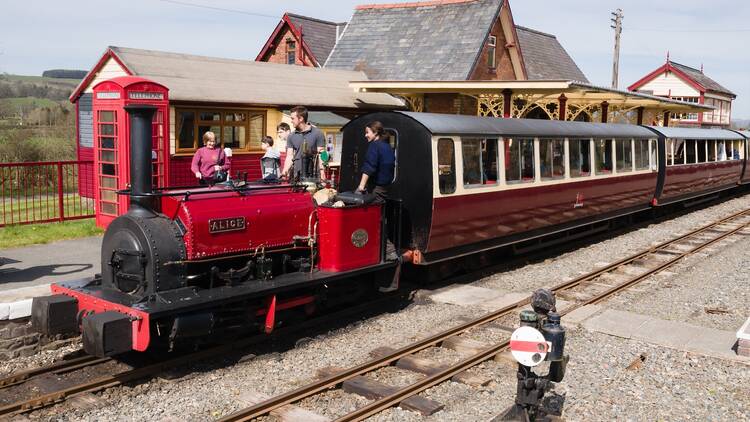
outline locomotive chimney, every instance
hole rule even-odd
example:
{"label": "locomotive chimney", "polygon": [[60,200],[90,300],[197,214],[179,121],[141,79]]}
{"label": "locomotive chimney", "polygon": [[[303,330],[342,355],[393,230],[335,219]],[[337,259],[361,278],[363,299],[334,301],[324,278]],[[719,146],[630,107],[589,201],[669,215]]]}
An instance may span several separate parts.
{"label": "locomotive chimney", "polygon": [[130,178],[131,186],[130,211],[152,214],[153,210],[153,198],[149,196],[152,192],[152,120],[156,109],[154,105],[138,104],[124,106],[131,119],[130,130]]}

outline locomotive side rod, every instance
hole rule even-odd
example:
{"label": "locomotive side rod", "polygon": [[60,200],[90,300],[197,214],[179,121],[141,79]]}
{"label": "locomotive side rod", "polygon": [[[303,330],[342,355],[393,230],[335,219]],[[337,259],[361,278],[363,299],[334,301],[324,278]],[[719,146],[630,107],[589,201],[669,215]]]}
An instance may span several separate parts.
{"label": "locomotive side rod", "polygon": [[[390,365],[402,358],[438,344],[449,338],[498,319],[531,302],[531,296],[474,320],[439,333],[388,354],[334,374],[312,383],[221,418],[219,422],[248,421],[268,414],[274,410],[314,395],[341,384],[347,380],[379,368]],[[509,340],[487,347],[479,353],[448,368],[373,402],[337,420],[346,421],[362,420],[397,404],[408,398],[436,385],[469,368],[490,358],[507,349]],[[749,209],[731,215],[635,254],[575,279],[558,284],[551,289],[556,294],[595,279],[605,273],[610,272],[650,254],[654,254],[690,237],[703,234],[712,230],[717,231],[716,227],[750,215]],[[669,260],[645,273],[638,275],[560,313],[564,315],[584,305],[598,302],[644,280],[652,275],[672,266],[686,257],[720,241],[750,226],[750,220],[689,250],[676,255]]]}

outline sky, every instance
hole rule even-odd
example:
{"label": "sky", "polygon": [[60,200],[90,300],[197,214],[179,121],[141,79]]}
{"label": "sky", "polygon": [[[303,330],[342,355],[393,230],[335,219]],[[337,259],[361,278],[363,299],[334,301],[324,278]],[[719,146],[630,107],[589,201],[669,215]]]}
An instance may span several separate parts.
{"label": "sky", "polygon": [[[254,59],[285,11],[337,22],[348,21],[357,4],[402,2],[408,0],[340,0],[324,1],[294,0],[131,0],[125,1],[103,0],[94,1],[74,0],[0,0],[0,73],[40,75],[44,70],[58,68],[89,70],[109,45],[241,59]],[[577,0],[561,1],[539,0],[510,0],[515,24],[554,34],[593,84],[607,86],[611,84],[614,32],[610,27],[611,12],[620,7],[624,14],[620,56],[620,88],[625,88],[664,63],[668,51],[672,60],[696,68],[704,67],[704,73],[738,95],[732,113],[732,119],[750,119],[750,55],[745,53],[750,35],[750,2],[743,0],[628,0]]]}

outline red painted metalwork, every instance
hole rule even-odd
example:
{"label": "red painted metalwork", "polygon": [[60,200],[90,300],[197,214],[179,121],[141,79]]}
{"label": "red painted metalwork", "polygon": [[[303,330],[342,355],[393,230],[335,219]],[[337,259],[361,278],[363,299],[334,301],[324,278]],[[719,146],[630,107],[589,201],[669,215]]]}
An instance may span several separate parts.
{"label": "red painted metalwork", "polygon": [[319,253],[320,259],[319,268],[323,271],[340,272],[376,264],[380,261],[380,253],[381,205],[369,205],[367,206],[339,208],[319,207],[317,211],[319,223]]}
{"label": "red painted metalwork", "polygon": [[[427,252],[432,252],[529,231],[637,206],[647,207],[655,194],[657,172],[635,174],[586,180],[576,180],[569,182],[484,193],[435,198],[433,204],[433,215]],[[585,198],[583,206],[577,205],[577,198]]]}
{"label": "red painted metalwork", "polygon": [[264,327],[265,334],[270,334],[273,330],[275,325],[276,303],[276,295],[269,297],[267,310]]}
{"label": "red painted metalwork", "polygon": [[29,224],[80,219],[94,217],[94,201],[84,196],[82,191],[93,192],[92,161],[61,161],[52,162],[0,163],[0,227],[15,224]]}
{"label": "red painted metalwork", "polygon": [[117,195],[115,191],[127,189],[130,181],[129,168],[129,128],[130,122],[124,109],[126,105],[137,103],[155,105],[157,109],[153,119],[153,132],[152,147],[155,157],[153,161],[153,186],[158,187],[165,187],[166,176],[169,172],[169,129],[168,88],[143,78],[130,76],[116,78],[98,83],[93,89],[94,163],[96,222],[98,226],[104,228],[115,218],[127,211],[129,204],[128,196]]}
{"label": "red painted metalwork", "polygon": [[[206,194],[191,196],[187,201],[182,197],[165,197],[162,201],[163,212],[170,217],[176,215],[185,227],[186,233],[184,237],[188,259],[197,259],[219,255],[252,251],[293,246],[295,236],[306,237],[312,229],[310,222],[314,207],[310,194],[305,192],[292,192],[288,187],[239,193],[227,190],[223,187],[215,186],[207,189],[217,190],[215,194]],[[213,222],[244,217],[244,230],[211,231],[211,219]]]}
{"label": "red painted metalwork", "polygon": [[146,351],[150,342],[150,315],[145,312],[139,311],[133,308],[101,299],[89,294],[66,288],[53,283],[50,287],[52,294],[63,294],[78,299],[78,312],[95,313],[100,313],[108,311],[115,311],[131,317],[132,321],[132,349],[138,351]]}

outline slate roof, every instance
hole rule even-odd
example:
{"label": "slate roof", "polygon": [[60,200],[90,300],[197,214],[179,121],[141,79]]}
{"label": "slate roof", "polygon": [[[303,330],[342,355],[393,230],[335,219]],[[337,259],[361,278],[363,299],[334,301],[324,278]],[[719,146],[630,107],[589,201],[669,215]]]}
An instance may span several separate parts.
{"label": "slate roof", "polygon": [[737,97],[734,93],[707,76],[699,70],[673,61],[669,61],[669,64],[678,70],[684,73],[696,82],[704,87],[708,90],[726,94]]}
{"label": "slate roof", "polygon": [[371,80],[464,80],[468,78],[489,31],[499,12],[503,2],[496,0],[446,0],[430,2],[359,6],[325,64],[325,68],[363,70]]}
{"label": "slate roof", "polygon": [[336,23],[290,13],[287,13],[288,18],[298,31],[302,31],[303,39],[310,49],[315,58],[322,67],[328,57],[336,42],[337,26],[343,30],[345,23]]}
{"label": "slate roof", "polygon": [[133,75],[150,79],[168,87],[170,100],[286,106],[302,104],[310,107],[353,108],[382,108],[389,109],[402,107],[403,103],[387,94],[377,93],[356,93],[349,85],[349,81],[367,78],[362,72],[327,69],[242,60],[218,58],[140,49],[110,47],[106,54],[113,53]]}
{"label": "slate roof", "polygon": [[517,25],[516,29],[523,58],[529,80],[569,80],[589,83],[589,81],[574,61],[558,41],[554,35],[545,33]]}

